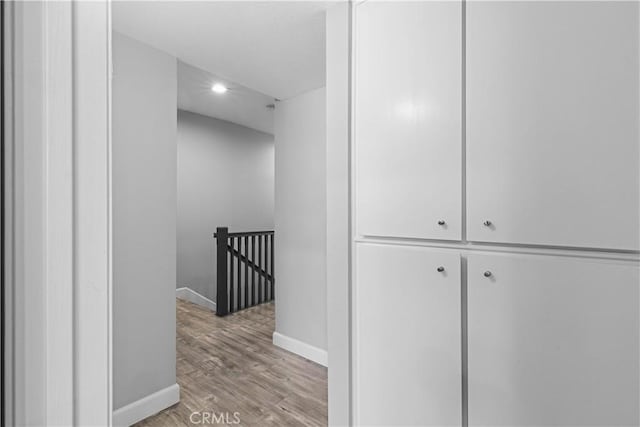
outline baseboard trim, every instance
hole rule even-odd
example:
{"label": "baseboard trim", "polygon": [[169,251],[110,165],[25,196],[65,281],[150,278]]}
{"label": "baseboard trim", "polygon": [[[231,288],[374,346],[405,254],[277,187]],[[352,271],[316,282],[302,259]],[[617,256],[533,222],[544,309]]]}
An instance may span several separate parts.
{"label": "baseboard trim", "polygon": [[165,409],[179,402],[180,398],[180,389],[178,384],[174,384],[166,388],[145,397],[121,408],[113,412],[112,422],[113,426],[120,427],[128,427]]}
{"label": "baseboard trim", "polygon": [[305,358],[326,367],[328,366],[328,355],[327,351],[279,333],[274,331],[273,336],[273,344],[279,347]]}
{"label": "baseboard trim", "polygon": [[209,309],[215,312],[216,310],[216,303],[188,287],[182,287],[176,289],[176,297],[193,303]]}

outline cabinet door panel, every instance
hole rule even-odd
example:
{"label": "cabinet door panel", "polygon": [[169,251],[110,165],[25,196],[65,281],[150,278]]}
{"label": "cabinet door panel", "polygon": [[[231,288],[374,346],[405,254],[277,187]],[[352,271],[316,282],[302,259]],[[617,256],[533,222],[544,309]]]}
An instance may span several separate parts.
{"label": "cabinet door panel", "polygon": [[447,253],[416,247],[368,244],[357,245],[355,300],[355,413],[357,425],[427,425],[440,426],[461,425],[461,301],[460,260],[458,253]]}
{"label": "cabinet door panel", "polygon": [[[468,256],[468,403],[469,426],[592,426],[638,425],[640,419],[638,406],[640,369],[639,267],[634,263],[517,255],[473,255]],[[486,270],[492,273],[490,277],[485,277]]]}
{"label": "cabinet door panel", "polygon": [[[473,241],[639,250],[640,222],[640,191],[639,24],[640,14],[638,2],[467,2],[466,132],[467,148],[468,239]],[[492,221],[490,227],[482,224],[487,220]]]}
{"label": "cabinet door panel", "polygon": [[355,140],[356,230],[361,235],[461,240],[461,7],[460,2],[365,2],[356,7],[355,56]]}

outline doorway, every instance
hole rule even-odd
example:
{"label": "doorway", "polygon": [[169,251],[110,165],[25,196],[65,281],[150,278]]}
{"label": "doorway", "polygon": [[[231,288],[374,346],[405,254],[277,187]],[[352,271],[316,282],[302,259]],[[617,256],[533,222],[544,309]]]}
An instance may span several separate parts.
{"label": "doorway", "polygon": [[147,418],[147,423],[160,423],[180,417],[187,424],[190,417],[235,415],[250,425],[304,422],[315,425],[327,425],[327,297],[326,16],[330,3],[276,2],[144,2],[113,4],[113,249],[114,422],[129,425]]}

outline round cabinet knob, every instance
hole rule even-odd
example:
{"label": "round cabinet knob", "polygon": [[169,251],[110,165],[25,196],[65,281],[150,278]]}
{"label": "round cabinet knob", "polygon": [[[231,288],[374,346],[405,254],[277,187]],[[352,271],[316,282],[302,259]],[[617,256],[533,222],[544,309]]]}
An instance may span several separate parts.
{"label": "round cabinet knob", "polygon": [[437,269],[438,272],[444,272],[445,270],[446,269],[442,266],[439,266]]}
{"label": "round cabinet knob", "polygon": [[484,273],[484,277],[488,277],[487,278],[492,276],[492,272],[490,271],[485,271]]}
{"label": "round cabinet knob", "polygon": [[446,222],[443,220],[439,220],[438,223],[438,225],[445,225]]}
{"label": "round cabinet knob", "polygon": [[483,224],[488,227],[490,227],[492,224],[493,223],[489,220],[485,220]]}

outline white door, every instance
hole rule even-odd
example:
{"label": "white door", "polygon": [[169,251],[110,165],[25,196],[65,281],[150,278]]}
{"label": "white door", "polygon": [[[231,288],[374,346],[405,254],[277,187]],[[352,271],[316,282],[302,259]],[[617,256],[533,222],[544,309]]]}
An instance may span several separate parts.
{"label": "white door", "polygon": [[640,7],[638,2],[467,2],[466,63],[466,115],[468,240],[475,241],[635,250],[639,250],[640,182],[640,114],[639,101]]}
{"label": "white door", "polygon": [[355,164],[356,230],[359,235],[461,240],[461,45],[461,2],[363,2],[356,7],[355,50]]}
{"label": "white door", "polygon": [[460,258],[457,252],[444,252],[417,247],[360,243],[356,249],[357,280],[354,297],[355,323],[354,327],[355,411],[356,425],[381,425],[392,426],[411,425],[458,426],[461,422],[461,293]]}
{"label": "white door", "polygon": [[638,263],[526,255],[487,255],[473,254],[468,256],[468,406],[469,426],[603,426],[636,425],[640,423],[639,409],[640,279]]}

